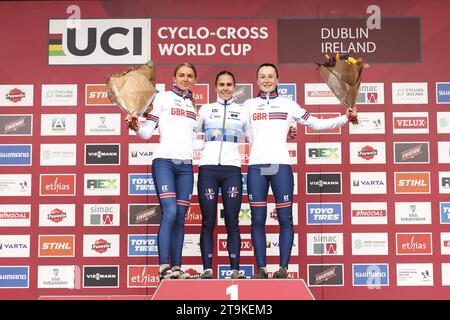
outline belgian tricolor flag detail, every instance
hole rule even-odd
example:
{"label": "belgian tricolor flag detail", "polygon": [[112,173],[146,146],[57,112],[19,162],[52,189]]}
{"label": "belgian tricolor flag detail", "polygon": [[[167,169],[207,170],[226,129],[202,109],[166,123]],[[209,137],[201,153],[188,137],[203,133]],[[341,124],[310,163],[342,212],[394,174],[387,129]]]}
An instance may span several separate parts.
{"label": "belgian tricolor flag detail", "polygon": [[49,56],[65,56],[62,43],[62,34],[50,34],[49,37]]}

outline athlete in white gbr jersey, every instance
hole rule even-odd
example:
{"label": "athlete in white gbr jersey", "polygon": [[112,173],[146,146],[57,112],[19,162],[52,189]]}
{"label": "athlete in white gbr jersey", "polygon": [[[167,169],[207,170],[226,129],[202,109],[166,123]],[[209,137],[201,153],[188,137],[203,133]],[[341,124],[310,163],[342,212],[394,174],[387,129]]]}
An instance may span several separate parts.
{"label": "athlete in white gbr jersey", "polygon": [[257,81],[260,91],[258,97],[245,101],[244,106],[249,110],[251,129],[253,140],[252,148],[250,153],[247,182],[249,202],[251,207],[252,226],[251,230],[252,242],[256,259],[257,271],[252,278],[261,279],[268,278],[266,267],[266,238],[265,227],[267,212],[267,199],[268,189],[270,184],[274,194],[278,219],[280,227],[279,241],[280,255],[280,269],[273,274],[273,278],[288,278],[288,266],[294,237],[292,211],[293,187],[294,181],[286,139],[292,120],[317,131],[332,129],[347,124],[349,115],[357,116],[356,107],[347,110],[346,114],[334,118],[324,119],[318,119],[290,99],[278,97],[277,88],[279,75],[275,65],[266,63],[261,65],[257,70]]}

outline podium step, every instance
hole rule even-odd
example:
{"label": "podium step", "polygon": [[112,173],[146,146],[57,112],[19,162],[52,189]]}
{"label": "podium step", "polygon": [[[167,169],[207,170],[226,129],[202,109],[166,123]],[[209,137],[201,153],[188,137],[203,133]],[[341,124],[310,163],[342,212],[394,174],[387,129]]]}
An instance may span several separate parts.
{"label": "podium step", "polygon": [[188,279],[184,280],[172,279],[162,280],[151,300],[314,300],[313,296],[303,279],[238,279],[234,280],[228,279]]}

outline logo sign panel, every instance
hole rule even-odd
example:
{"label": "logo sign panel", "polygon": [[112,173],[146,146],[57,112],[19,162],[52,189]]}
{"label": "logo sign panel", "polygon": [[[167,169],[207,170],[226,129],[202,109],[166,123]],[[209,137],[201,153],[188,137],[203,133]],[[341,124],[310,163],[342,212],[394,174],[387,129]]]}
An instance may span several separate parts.
{"label": "logo sign panel", "polygon": [[432,224],[431,213],[431,202],[395,202],[395,224]]}
{"label": "logo sign panel", "polygon": [[33,107],[33,94],[34,88],[32,84],[30,85],[0,85],[0,107],[21,106],[26,106]]}
{"label": "logo sign panel", "polygon": [[397,263],[396,266],[397,286],[433,286],[434,281],[433,278],[433,263]]}
{"label": "logo sign panel", "polygon": [[39,226],[48,227],[58,227],[75,226],[75,204],[39,204]]}
{"label": "logo sign panel", "polygon": [[0,136],[31,136],[33,131],[33,115],[29,114],[9,114],[7,115],[0,115]]}
{"label": "logo sign panel", "polygon": [[429,156],[429,142],[394,142],[394,164],[415,163],[430,163]]}
{"label": "logo sign panel", "polygon": [[5,196],[9,197],[14,196],[31,196],[31,174],[0,174],[0,196]]}
{"label": "logo sign panel", "polygon": [[114,203],[106,203],[104,204],[84,204],[84,226],[97,226],[101,227],[114,226],[120,226],[120,204]]}
{"label": "logo sign panel", "polygon": [[74,196],[76,193],[75,187],[76,185],[76,174],[40,174],[40,196]]}
{"label": "logo sign panel", "polygon": [[430,179],[430,172],[394,172],[395,186],[395,194],[428,194],[431,192]]}
{"label": "logo sign panel", "polygon": [[353,286],[366,286],[370,288],[376,288],[380,286],[389,286],[389,264],[352,264]]}
{"label": "logo sign panel", "polygon": [[83,266],[83,288],[94,288],[98,287],[105,288],[119,288],[119,266],[107,266],[101,265],[103,266]]}
{"label": "logo sign panel", "polygon": [[328,173],[306,173],[307,186],[306,187],[307,189],[306,194],[342,194],[342,178],[341,173]]}
{"label": "logo sign panel", "polygon": [[335,265],[327,264],[307,264],[307,272],[308,286],[312,287],[333,286],[344,286],[344,264],[333,264]]}
{"label": "logo sign panel", "polygon": [[387,224],[388,217],[387,208],[387,202],[351,202],[351,223],[357,225],[368,225]]}
{"label": "logo sign panel", "polygon": [[77,84],[42,84],[41,105],[43,106],[77,106]]}
{"label": "logo sign panel", "polygon": [[4,144],[0,146],[0,166],[30,166],[32,163],[32,144],[25,145],[27,144],[19,145],[8,145]]}
{"label": "logo sign panel", "polygon": [[120,195],[120,174],[116,174],[110,173],[101,174],[97,173],[98,174],[84,174],[84,195],[87,196],[101,195],[108,196]]}
{"label": "logo sign panel", "polygon": [[157,235],[153,234],[128,234],[128,256],[158,256],[158,244]]}
{"label": "logo sign panel", "polygon": [[31,204],[0,204],[0,227],[29,227],[31,219]]}
{"label": "logo sign panel", "polygon": [[418,83],[392,83],[392,104],[428,104],[428,88],[426,82],[422,83],[416,82]]}
{"label": "logo sign panel", "polygon": [[397,255],[432,255],[432,233],[396,233],[396,251]]}
{"label": "logo sign panel", "polygon": [[75,136],[77,133],[77,114],[41,114],[41,136]]}
{"label": "logo sign panel", "polygon": [[358,124],[352,125],[349,126],[349,134],[385,134],[385,127],[386,129],[385,120],[385,116],[384,112],[358,112]]}
{"label": "logo sign panel", "polygon": [[420,134],[422,133],[427,134],[429,133],[429,123],[428,112],[393,112],[392,118],[393,120],[393,134],[411,134],[415,133]]}
{"label": "logo sign panel", "polygon": [[120,257],[120,235],[116,234],[83,234],[83,257]]}
{"label": "logo sign panel", "polygon": [[306,203],[307,219],[307,225],[341,225],[343,220],[342,203],[328,203],[323,202],[319,203]]}
{"label": "logo sign panel", "polygon": [[386,172],[350,172],[351,194],[386,194]]}
{"label": "logo sign panel", "polygon": [[151,56],[150,49],[150,19],[80,19],[79,28],[70,28],[67,19],[49,19],[48,64],[51,65],[124,65],[143,64],[147,62]]}
{"label": "logo sign panel", "polygon": [[388,233],[352,233],[352,255],[388,255]]}
{"label": "logo sign panel", "polygon": [[40,155],[40,166],[76,166],[76,144],[41,144]]}
{"label": "logo sign panel", "polygon": [[75,235],[39,235],[39,257],[75,257]]}
{"label": "logo sign panel", "polygon": [[30,235],[0,235],[0,258],[7,258],[26,257],[26,258],[30,257]]}
{"label": "logo sign panel", "polygon": [[0,288],[29,288],[29,266],[0,266]]}

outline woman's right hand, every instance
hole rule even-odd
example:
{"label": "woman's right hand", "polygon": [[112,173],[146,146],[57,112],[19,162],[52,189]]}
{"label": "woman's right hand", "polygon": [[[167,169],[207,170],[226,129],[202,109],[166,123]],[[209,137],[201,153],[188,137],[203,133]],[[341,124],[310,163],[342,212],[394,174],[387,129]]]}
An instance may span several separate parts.
{"label": "woman's right hand", "polygon": [[125,118],[125,122],[127,123],[128,128],[129,128],[135,131],[138,131],[139,127],[139,122],[137,117],[127,114]]}

